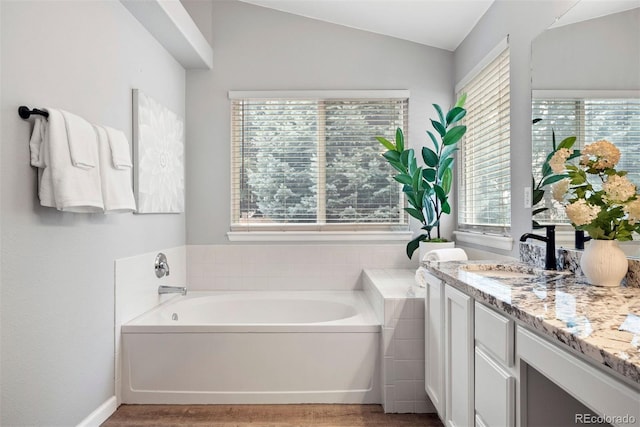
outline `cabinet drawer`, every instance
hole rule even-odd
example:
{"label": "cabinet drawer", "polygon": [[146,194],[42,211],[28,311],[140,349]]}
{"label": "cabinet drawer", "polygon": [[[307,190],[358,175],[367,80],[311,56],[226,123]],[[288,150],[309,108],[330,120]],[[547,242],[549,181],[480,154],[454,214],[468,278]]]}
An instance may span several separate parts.
{"label": "cabinet drawer", "polygon": [[477,302],[475,304],[475,337],[476,343],[487,350],[500,362],[507,366],[512,366],[514,358],[514,322]]}
{"label": "cabinet drawer", "polygon": [[515,420],[515,378],[502,368],[480,349],[476,347],[475,352],[475,396],[476,426],[497,427],[510,427],[514,426]]}

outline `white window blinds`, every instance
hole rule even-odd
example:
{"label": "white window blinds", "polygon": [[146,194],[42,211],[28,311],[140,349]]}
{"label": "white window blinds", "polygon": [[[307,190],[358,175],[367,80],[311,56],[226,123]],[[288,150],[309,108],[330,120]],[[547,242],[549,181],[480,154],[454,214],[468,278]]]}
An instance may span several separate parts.
{"label": "white window blinds", "polygon": [[[532,125],[532,141],[533,175],[537,182],[541,179],[542,165],[548,153],[552,151],[552,134],[555,134],[557,144],[568,136],[577,136],[574,148],[581,149],[587,144],[603,139],[609,140],[621,150],[621,157],[618,168],[628,171],[628,176],[636,185],[640,186],[640,118],[640,98],[591,98],[587,90],[578,98],[564,99],[560,98],[537,98],[535,92],[532,104],[532,119],[541,119]],[[561,205],[551,197],[551,186],[545,188],[544,202],[535,207],[546,207],[550,209],[536,215],[534,219],[540,222],[569,223]]]}
{"label": "white window blinds", "polygon": [[[272,97],[253,93],[247,98],[243,93],[231,94],[232,140],[232,231],[269,230],[324,230],[391,229],[400,225],[406,228],[407,220],[400,185],[393,180],[393,171],[381,155],[386,150],[374,137],[381,136],[392,138],[398,126],[407,132],[408,97],[384,97],[386,91],[375,91],[362,98],[333,98],[331,93],[308,96],[285,92]],[[404,91],[392,91],[391,95],[409,95]],[[359,95],[352,92],[346,95]]]}
{"label": "white window blinds", "polygon": [[463,123],[467,125],[467,131],[460,145],[458,176],[458,229],[471,231],[475,230],[503,234],[507,234],[510,223],[510,120],[509,49],[507,45],[474,77],[467,83],[458,88],[458,93],[467,93],[466,116]]}

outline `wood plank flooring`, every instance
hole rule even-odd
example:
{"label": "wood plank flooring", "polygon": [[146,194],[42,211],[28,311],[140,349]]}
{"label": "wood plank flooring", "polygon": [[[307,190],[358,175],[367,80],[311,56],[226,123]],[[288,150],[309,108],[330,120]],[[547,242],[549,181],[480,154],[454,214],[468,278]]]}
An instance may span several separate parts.
{"label": "wood plank flooring", "polygon": [[305,404],[303,405],[123,405],[101,426],[106,427],[138,427],[151,426],[158,427],[181,426],[235,427],[305,427],[309,426],[332,427],[443,427],[436,414],[384,414],[381,405],[347,405]]}

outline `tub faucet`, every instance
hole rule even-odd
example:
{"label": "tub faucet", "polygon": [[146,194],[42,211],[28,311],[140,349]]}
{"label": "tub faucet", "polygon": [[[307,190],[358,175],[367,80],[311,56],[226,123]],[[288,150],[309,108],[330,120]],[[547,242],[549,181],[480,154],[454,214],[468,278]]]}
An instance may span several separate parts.
{"label": "tub faucet", "polygon": [[555,244],[555,225],[547,225],[542,227],[546,228],[546,237],[533,233],[526,233],[521,236],[520,241],[524,242],[528,239],[540,240],[546,243],[545,265],[545,269],[550,270],[556,270],[556,258],[555,251],[556,253]]}
{"label": "tub faucet", "polygon": [[172,286],[160,285],[158,288],[158,294],[162,294],[179,293],[183,296],[187,294],[187,290],[186,286]]}

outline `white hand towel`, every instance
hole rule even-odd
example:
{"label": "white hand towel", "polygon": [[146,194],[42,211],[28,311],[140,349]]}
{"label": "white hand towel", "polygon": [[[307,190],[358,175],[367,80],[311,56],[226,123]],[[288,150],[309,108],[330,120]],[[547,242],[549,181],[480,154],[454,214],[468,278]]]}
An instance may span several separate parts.
{"label": "white hand towel", "polygon": [[36,116],[34,122],[34,126],[29,144],[31,157],[31,165],[35,167],[42,168],[46,167],[42,146],[45,140],[46,122],[45,118],[42,116]]}
{"label": "white hand towel", "polygon": [[423,258],[424,261],[435,261],[439,262],[452,261],[459,261],[468,259],[466,252],[460,248],[447,248],[445,249],[439,249],[430,251],[425,254]]}
{"label": "white hand towel", "polygon": [[[105,213],[119,213],[132,212],[136,210],[136,206],[132,188],[132,167],[116,168],[113,162],[113,151],[112,146],[109,142],[109,131],[107,127],[95,126],[98,137],[99,145],[99,164],[101,179],[102,197],[103,197]],[[120,133],[128,146],[126,138],[122,132],[113,130]]]}
{"label": "white hand towel", "polygon": [[108,141],[110,148],[110,152],[112,160],[112,165],[117,169],[121,169],[132,168],[132,163],[129,143],[123,131],[104,126],[108,137]]}
{"label": "white hand towel", "polygon": [[95,167],[97,163],[96,151],[97,143],[95,131],[92,125],[84,119],[76,115],[63,110],[60,110],[64,118],[66,128],[71,161],[73,166],[84,169],[89,169]]}
{"label": "white hand towel", "polygon": [[[42,172],[40,193],[41,205],[46,206],[55,206],[58,210],[83,213],[102,212],[104,208],[101,191],[100,172],[98,166],[87,169],[74,166],[71,160],[70,148],[64,116],[60,110],[47,108],[49,115],[45,141],[45,159],[47,166]],[[88,150],[87,158],[98,159],[97,136],[92,126],[93,140],[86,131],[86,147],[93,147]]]}
{"label": "white hand towel", "polygon": [[415,277],[415,281],[416,285],[420,287],[425,288],[427,283],[425,275],[427,271],[424,267],[420,267],[416,270]]}

